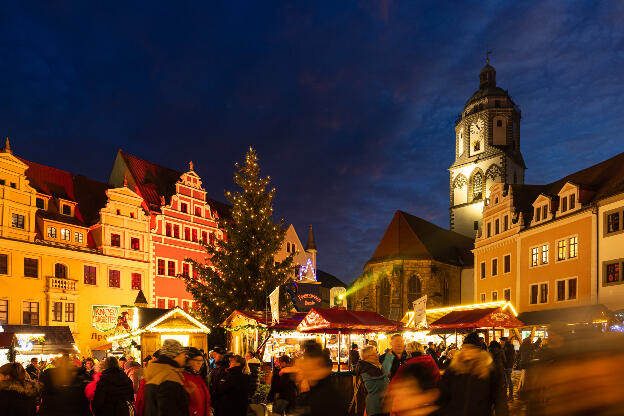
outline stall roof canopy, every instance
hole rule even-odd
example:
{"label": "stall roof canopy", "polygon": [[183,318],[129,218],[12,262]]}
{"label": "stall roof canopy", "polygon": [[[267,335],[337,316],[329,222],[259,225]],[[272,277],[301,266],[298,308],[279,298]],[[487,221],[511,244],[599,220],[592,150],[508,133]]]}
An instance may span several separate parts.
{"label": "stall roof canopy", "polygon": [[36,344],[30,354],[51,354],[63,352],[73,351],[75,342],[69,326],[44,326],[22,325],[2,325],[5,332],[12,332],[16,335],[24,334],[43,335],[45,340],[44,344]]}
{"label": "stall roof canopy", "polygon": [[613,313],[605,306],[600,303],[595,305],[590,305],[539,311],[525,312],[521,313],[518,318],[527,326],[551,324],[555,322],[560,322],[572,324],[581,323],[590,323],[598,321],[605,321],[613,318]]}
{"label": "stall roof canopy", "polygon": [[15,333],[11,332],[0,332],[0,348],[5,349],[3,348],[8,348],[12,345],[13,345],[15,337]]}
{"label": "stall roof canopy", "polygon": [[401,321],[405,326],[405,327],[419,329],[426,329],[434,322],[444,316],[453,311],[465,311],[478,309],[495,308],[501,307],[504,310],[510,310],[516,317],[517,314],[511,303],[504,301],[495,301],[495,302],[461,305],[449,307],[435,308],[426,310],[426,325],[417,325],[415,321],[414,311],[407,311]]}
{"label": "stall roof canopy", "polygon": [[511,328],[522,327],[523,323],[508,312],[503,310],[499,307],[488,308],[468,310],[457,310],[449,313],[432,323],[429,327],[435,329],[476,328],[489,328],[493,327],[500,328]]}
{"label": "stall roof canopy", "polygon": [[299,325],[297,329],[301,332],[335,332],[340,331],[369,332],[384,332],[397,331],[402,329],[402,323],[390,320],[375,312],[367,311],[354,311],[341,308],[326,309],[324,308],[313,308],[308,312]]}
{"label": "stall roof canopy", "polygon": [[278,329],[295,330],[306,314],[305,312],[280,312],[279,324],[271,325],[271,315],[264,312],[243,310],[234,310],[222,325],[223,326],[229,326],[234,318],[238,315],[251,320],[255,321],[258,325],[265,326],[271,329]]}

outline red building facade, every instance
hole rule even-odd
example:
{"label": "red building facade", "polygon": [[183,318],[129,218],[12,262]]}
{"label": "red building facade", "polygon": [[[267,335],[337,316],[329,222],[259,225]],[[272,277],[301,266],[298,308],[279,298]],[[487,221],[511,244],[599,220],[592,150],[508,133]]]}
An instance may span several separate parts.
{"label": "red building facade", "polygon": [[195,272],[187,259],[192,259],[199,262],[205,262],[207,254],[201,242],[214,243],[215,239],[224,237],[222,231],[218,229],[217,222],[219,211],[227,213],[229,206],[209,199],[200,179],[190,162],[189,171],[182,173],[135,157],[119,150],[113,168],[109,182],[113,184],[126,181],[144,200],[144,208],[150,215],[150,233],[153,292],[151,297],[154,306],[169,309],[179,306],[186,310],[190,309],[194,300],[179,275],[190,275]]}

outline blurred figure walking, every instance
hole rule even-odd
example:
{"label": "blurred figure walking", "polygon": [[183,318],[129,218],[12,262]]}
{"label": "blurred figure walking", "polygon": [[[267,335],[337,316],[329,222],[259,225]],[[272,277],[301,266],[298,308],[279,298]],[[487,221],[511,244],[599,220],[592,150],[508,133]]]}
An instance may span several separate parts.
{"label": "blurred figure walking", "polygon": [[8,363],[0,367],[0,416],[33,416],[36,411],[36,403],[38,392],[37,382],[30,379],[22,366],[17,363]]}
{"label": "blurred figure walking", "polygon": [[132,408],[134,400],[134,392],[132,382],[119,366],[119,362],[115,357],[111,356],[106,358],[103,365],[103,370],[96,384],[94,396],[92,404],[92,409],[94,416],[128,416],[134,413]]}

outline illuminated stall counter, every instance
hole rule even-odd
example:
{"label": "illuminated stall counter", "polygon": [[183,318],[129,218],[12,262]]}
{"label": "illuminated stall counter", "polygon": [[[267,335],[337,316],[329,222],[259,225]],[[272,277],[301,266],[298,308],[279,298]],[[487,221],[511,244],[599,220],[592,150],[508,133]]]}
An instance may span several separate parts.
{"label": "illuminated stall counter", "polygon": [[[140,349],[140,355],[142,359],[160,349],[165,339],[176,339],[184,346],[207,350],[207,334],[211,331],[204,324],[177,306],[171,310],[155,308],[133,308],[137,310],[127,328],[123,327],[116,335],[111,336],[107,339],[111,344],[113,351],[119,348],[132,349]],[[135,316],[139,323],[134,320]]]}
{"label": "illuminated stall counter", "polygon": [[14,334],[6,338],[11,340],[8,344],[4,346],[0,355],[0,364],[4,364],[7,360],[5,349],[8,351],[8,347],[12,344],[14,346],[16,354],[16,361],[24,364],[30,361],[31,358],[37,358],[41,361],[47,361],[64,353],[73,354],[80,354],[70,329],[68,326],[44,326],[22,325],[4,325],[0,327],[0,333],[9,334]]}

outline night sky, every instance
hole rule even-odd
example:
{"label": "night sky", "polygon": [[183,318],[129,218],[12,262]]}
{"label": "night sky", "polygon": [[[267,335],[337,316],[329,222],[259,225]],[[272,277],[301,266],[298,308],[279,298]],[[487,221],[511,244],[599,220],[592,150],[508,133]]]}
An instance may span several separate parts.
{"label": "night sky", "polygon": [[309,224],[315,225],[319,267],[349,283],[360,274],[397,208],[448,228],[448,169],[454,156],[454,119],[478,85],[478,74],[485,62],[486,44],[493,52],[490,63],[496,68],[498,82],[522,109],[521,142],[529,183],[545,183],[624,151],[624,2],[523,2],[321,1],[127,2],[124,8],[99,8],[89,1],[13,2],[0,6],[0,135],[9,136],[17,156],[107,182],[117,149],[184,172],[191,158],[211,197],[224,201],[223,190],[232,188],[233,163],[242,160],[250,144],[258,150],[262,168],[277,189],[275,205],[278,216],[295,225],[304,245]]}

